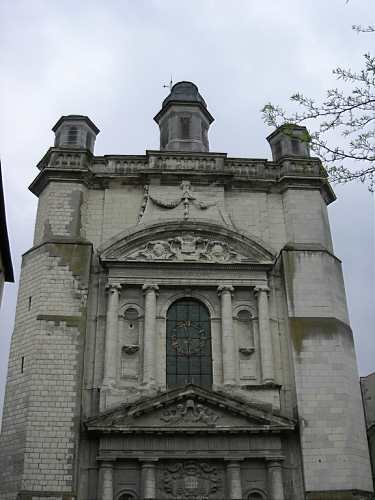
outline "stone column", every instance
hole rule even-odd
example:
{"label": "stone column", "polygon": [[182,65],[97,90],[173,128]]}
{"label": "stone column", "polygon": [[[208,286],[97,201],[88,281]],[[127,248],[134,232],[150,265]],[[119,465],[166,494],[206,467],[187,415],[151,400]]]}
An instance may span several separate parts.
{"label": "stone column", "polygon": [[241,476],[241,472],[240,463],[236,461],[229,461],[226,465],[229,499],[232,500],[242,500],[242,491]]}
{"label": "stone column", "polygon": [[152,500],[156,498],[156,466],[155,461],[146,461],[141,463],[141,477],[143,488],[143,500]]}
{"label": "stone column", "polygon": [[144,354],[143,361],[143,383],[149,385],[154,385],[156,382],[156,300],[158,288],[157,284],[145,284],[143,287],[145,298],[145,310],[144,333],[144,343],[143,350]]}
{"label": "stone column", "polygon": [[106,321],[105,347],[104,376],[103,385],[106,386],[110,385],[115,382],[117,374],[118,341],[118,320],[119,298],[119,294],[121,289],[121,285],[116,285],[110,284],[107,285],[108,297]]}
{"label": "stone column", "polygon": [[282,472],[282,464],[281,460],[268,460],[267,463],[268,479],[270,496],[270,500],[284,500],[284,494]]}
{"label": "stone column", "polygon": [[270,324],[268,298],[269,288],[266,286],[261,286],[254,289],[258,300],[258,310],[259,330],[261,354],[262,370],[262,379],[263,383],[275,382],[274,375],[273,350]]}
{"label": "stone column", "polygon": [[232,293],[234,289],[229,285],[222,285],[218,287],[218,293],[221,298],[221,315],[222,337],[223,374],[224,385],[235,385],[236,381],[236,366],[235,347],[233,329]]}
{"label": "stone column", "polygon": [[102,484],[102,492],[100,496],[101,500],[113,500],[113,464],[109,462],[103,462],[100,467]]}

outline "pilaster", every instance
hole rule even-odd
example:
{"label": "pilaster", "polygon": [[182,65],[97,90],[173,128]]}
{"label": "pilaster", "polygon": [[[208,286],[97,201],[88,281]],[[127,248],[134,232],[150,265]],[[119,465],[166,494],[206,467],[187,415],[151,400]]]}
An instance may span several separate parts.
{"label": "pilaster", "polygon": [[105,346],[104,374],[103,385],[104,387],[112,385],[116,381],[117,367],[118,335],[118,320],[119,298],[121,287],[121,285],[115,284],[107,284],[108,297],[106,323]]}
{"label": "pilaster", "polygon": [[229,285],[220,285],[217,290],[221,300],[221,314],[222,336],[223,369],[223,373],[224,385],[236,385],[236,377],[235,348],[233,332],[233,322],[232,299],[232,294],[234,290],[233,286]]}
{"label": "pilaster", "polygon": [[145,311],[144,334],[144,346],[143,383],[147,385],[154,385],[156,382],[156,307],[157,293],[159,289],[157,284],[146,284],[142,287],[145,297]]}
{"label": "pilaster", "polygon": [[258,313],[261,354],[262,370],[262,383],[271,383],[275,382],[274,373],[273,347],[272,342],[272,336],[270,326],[269,309],[268,298],[269,288],[266,286],[259,286],[254,289],[258,300]]}

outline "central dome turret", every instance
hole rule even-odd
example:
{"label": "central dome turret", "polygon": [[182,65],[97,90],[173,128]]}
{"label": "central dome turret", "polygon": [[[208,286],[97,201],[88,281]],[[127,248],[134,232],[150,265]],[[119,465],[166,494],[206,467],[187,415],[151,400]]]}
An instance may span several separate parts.
{"label": "central dome turret", "polygon": [[187,81],[181,81],[172,86],[170,93],[162,103],[162,108],[154,118],[158,124],[160,129],[160,149],[165,150],[178,151],[205,152],[209,152],[208,131],[209,127],[214,119],[207,109],[206,103],[200,94],[198,88],[194,83]]}

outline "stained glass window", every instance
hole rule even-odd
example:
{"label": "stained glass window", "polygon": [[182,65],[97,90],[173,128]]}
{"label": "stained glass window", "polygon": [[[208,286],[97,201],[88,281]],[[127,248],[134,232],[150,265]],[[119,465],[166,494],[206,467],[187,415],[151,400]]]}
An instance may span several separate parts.
{"label": "stained glass window", "polygon": [[167,387],[179,386],[191,383],[198,385],[209,387],[212,385],[212,361],[211,348],[210,319],[208,309],[200,302],[193,299],[183,299],[172,304],[167,313]]}

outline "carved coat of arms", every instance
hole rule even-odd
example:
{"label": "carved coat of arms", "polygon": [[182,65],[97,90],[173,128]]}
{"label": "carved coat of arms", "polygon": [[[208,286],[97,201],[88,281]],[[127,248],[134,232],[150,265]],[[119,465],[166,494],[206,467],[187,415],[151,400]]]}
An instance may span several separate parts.
{"label": "carved coat of arms", "polygon": [[222,478],[219,470],[216,466],[203,462],[188,461],[178,463],[166,464],[162,473],[160,488],[162,497],[177,500],[205,500],[211,498],[215,498],[215,493],[219,493],[222,488]]}

